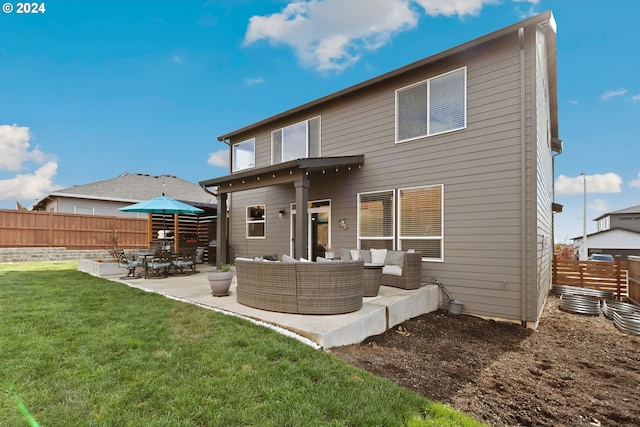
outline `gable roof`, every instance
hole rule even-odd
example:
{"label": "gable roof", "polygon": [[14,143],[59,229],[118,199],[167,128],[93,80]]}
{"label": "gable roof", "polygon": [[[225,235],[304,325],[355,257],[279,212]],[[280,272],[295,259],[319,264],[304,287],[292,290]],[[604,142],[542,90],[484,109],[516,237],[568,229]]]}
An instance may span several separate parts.
{"label": "gable roof", "polygon": [[50,193],[35,203],[31,209],[37,209],[40,205],[44,206],[46,200],[53,197],[62,197],[125,202],[134,203],[154,198],[163,194],[172,198],[187,202],[195,202],[207,204],[216,204],[216,197],[196,184],[171,175],[163,175],[157,176],[135,173],[130,174],[126,172],[117,177],[82,185],[75,185],[69,188]]}
{"label": "gable roof", "polygon": [[218,137],[218,141],[226,141],[235,136],[252,130],[280,119],[312,108],[318,105],[333,101],[359,91],[365,90],[375,85],[412,71],[429,65],[446,58],[457,55],[509,34],[518,33],[521,28],[539,26],[545,29],[548,53],[547,65],[549,77],[550,125],[552,137],[558,138],[557,91],[556,40],[555,38],[556,28],[555,18],[551,12],[547,11],[499,30],[410,64],[334,93],[307,103]]}
{"label": "gable roof", "polygon": [[[640,234],[640,231],[632,230],[627,228],[621,227],[613,227],[611,228],[606,230],[593,232],[594,233],[587,234],[587,238],[593,237],[596,236],[601,236],[607,234],[612,234],[619,231],[626,233],[633,234]],[[578,240],[582,240],[584,236],[580,235],[582,236],[577,236],[573,238],[569,239],[575,241]]]}
{"label": "gable roof", "polygon": [[594,219],[594,221],[597,221],[605,217],[613,215],[634,214],[640,214],[640,205],[630,207],[611,212],[606,213]]}

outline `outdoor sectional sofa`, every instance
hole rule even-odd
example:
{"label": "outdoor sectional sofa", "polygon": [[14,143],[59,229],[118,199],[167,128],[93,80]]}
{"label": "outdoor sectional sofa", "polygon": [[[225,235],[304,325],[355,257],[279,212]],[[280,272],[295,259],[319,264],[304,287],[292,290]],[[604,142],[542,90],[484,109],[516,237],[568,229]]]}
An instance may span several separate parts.
{"label": "outdoor sectional sofa", "polygon": [[[353,260],[355,255],[366,263],[383,264],[381,284],[384,285],[409,290],[418,289],[421,285],[422,261],[422,254],[418,252],[386,250],[371,250],[341,249],[341,260]],[[375,258],[382,257],[379,259]]]}
{"label": "outdoor sectional sofa", "polygon": [[300,314],[340,314],[360,310],[363,302],[363,281],[364,261],[306,262],[276,262],[258,261],[236,258],[235,264],[237,283],[237,300],[240,304],[264,310]]}

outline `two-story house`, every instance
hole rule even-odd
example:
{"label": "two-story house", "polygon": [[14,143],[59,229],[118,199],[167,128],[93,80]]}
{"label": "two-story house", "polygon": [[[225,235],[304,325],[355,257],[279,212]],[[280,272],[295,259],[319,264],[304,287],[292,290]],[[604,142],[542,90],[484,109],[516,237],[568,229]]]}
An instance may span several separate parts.
{"label": "two-story house", "polygon": [[[603,214],[593,220],[597,222],[597,232],[587,235],[587,246],[588,254],[599,253],[609,254],[618,257],[622,260],[627,260],[628,255],[640,256],[640,205]],[[583,236],[572,238],[575,246],[582,246]]]}
{"label": "two-story house", "polygon": [[230,258],[275,254],[314,259],[329,248],[382,248],[421,251],[423,283],[434,277],[441,281],[457,300],[463,301],[466,313],[511,320],[530,327],[537,323],[550,285],[553,242],[553,153],[562,150],[558,132],[556,65],[556,25],[552,13],[546,12],[492,33],[219,137],[230,149],[230,175],[203,181],[199,184],[218,189],[218,218],[228,217],[228,236],[224,221],[218,220],[218,250],[223,252],[228,238]]}

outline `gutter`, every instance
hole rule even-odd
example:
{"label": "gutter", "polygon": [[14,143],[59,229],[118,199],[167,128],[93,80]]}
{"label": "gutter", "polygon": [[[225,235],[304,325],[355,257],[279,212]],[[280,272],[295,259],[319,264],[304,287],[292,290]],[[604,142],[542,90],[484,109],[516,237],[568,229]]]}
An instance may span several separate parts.
{"label": "gutter", "polygon": [[518,37],[520,48],[520,167],[520,177],[521,197],[520,201],[521,223],[520,250],[521,254],[520,260],[521,278],[521,323],[524,328],[527,324],[527,286],[526,263],[527,259],[526,252],[527,247],[526,242],[527,235],[526,230],[526,132],[526,114],[525,110],[526,106],[525,99],[526,94],[525,87],[526,82],[525,69],[525,56],[524,27],[518,28]]}

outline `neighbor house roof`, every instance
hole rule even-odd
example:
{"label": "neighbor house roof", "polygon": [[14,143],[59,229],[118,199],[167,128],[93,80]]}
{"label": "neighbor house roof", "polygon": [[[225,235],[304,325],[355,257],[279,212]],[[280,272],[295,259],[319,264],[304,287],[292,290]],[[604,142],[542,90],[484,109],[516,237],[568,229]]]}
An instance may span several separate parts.
{"label": "neighbor house roof", "polygon": [[[611,228],[606,230],[593,232],[594,233],[587,234],[587,238],[608,234],[612,234],[614,232],[621,231],[627,233],[636,234],[640,234],[640,232],[638,231],[622,227],[613,227]],[[578,240],[582,240],[584,236],[580,235],[570,239],[574,241]]]}
{"label": "neighbor house roof", "polygon": [[[520,22],[431,56],[342,90],[281,113],[218,137],[218,141],[225,141],[239,134],[250,131],[278,120],[328,102],[335,101],[343,97],[371,87],[401,75],[437,62],[446,58],[457,55],[509,34],[518,33],[520,28],[539,26],[549,30],[555,34],[556,30],[556,23],[552,13],[547,11]],[[547,37],[549,57],[547,62],[549,88],[551,137],[558,138],[557,92],[556,77],[557,73],[556,62],[556,42],[554,37]]]}
{"label": "neighbor house roof", "polygon": [[613,215],[637,214],[640,214],[640,205],[636,205],[638,206],[634,206],[607,213],[604,214],[594,219],[594,221],[597,221],[605,217]]}
{"label": "neighbor house roof", "polygon": [[75,185],[69,188],[50,193],[35,203],[32,209],[37,209],[40,205],[44,206],[47,199],[58,197],[128,202],[135,203],[163,195],[187,202],[194,202],[208,204],[216,204],[215,196],[196,184],[171,175],[161,175],[157,176],[145,174],[126,172],[117,177],[82,185]]}

